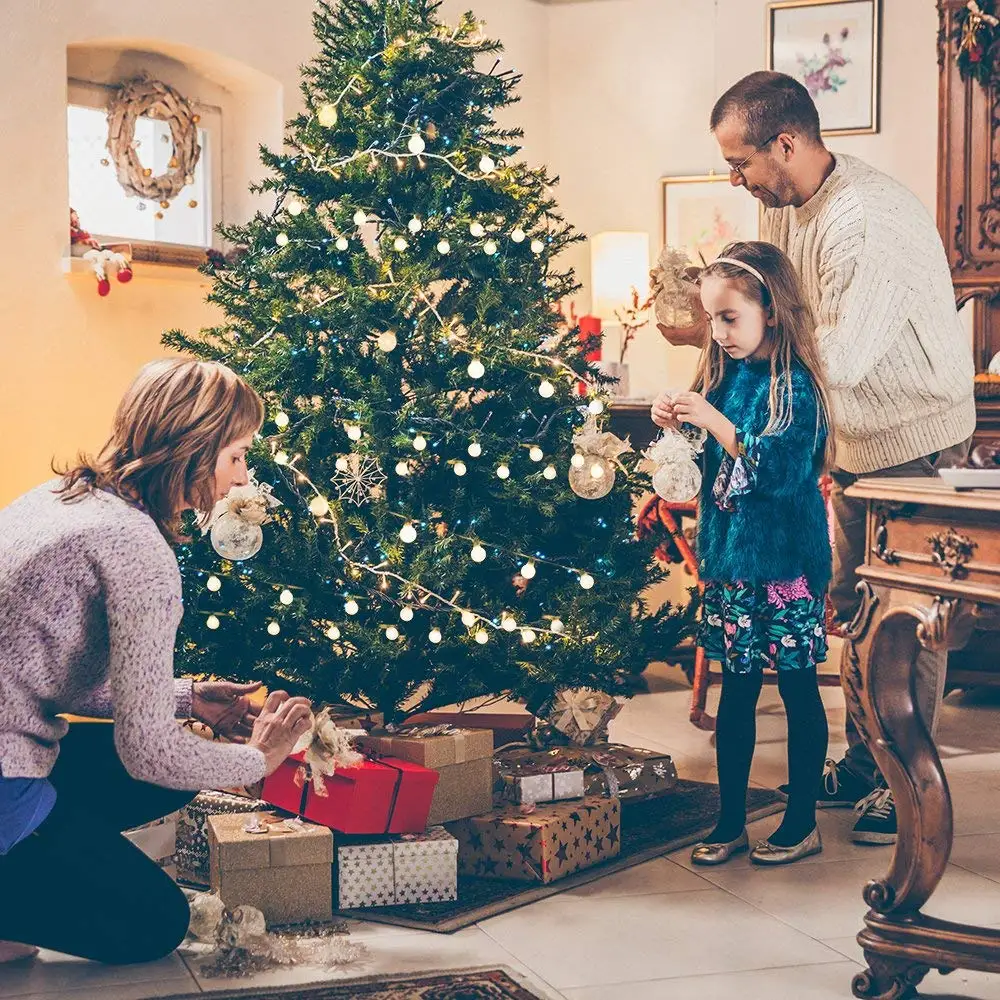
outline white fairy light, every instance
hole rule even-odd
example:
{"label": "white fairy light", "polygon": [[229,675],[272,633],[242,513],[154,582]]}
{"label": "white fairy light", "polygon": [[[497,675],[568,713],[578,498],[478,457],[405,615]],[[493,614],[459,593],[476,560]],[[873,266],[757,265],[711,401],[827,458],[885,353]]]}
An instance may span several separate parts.
{"label": "white fairy light", "polygon": [[496,476],[502,480],[505,480],[509,478],[511,473],[509,467],[505,464],[501,464],[496,471]]}
{"label": "white fairy light", "polygon": [[565,627],[564,624],[560,619],[556,618],[551,623],[550,627],[552,632],[559,634],[563,633]]}
{"label": "white fairy light", "polygon": [[554,395],[555,389],[552,383],[546,379],[541,382],[538,389],[538,394],[544,398],[550,398]]}
{"label": "white fairy light", "polygon": [[317,119],[320,125],[327,128],[335,126],[339,117],[337,108],[332,102],[321,106],[317,114]]}
{"label": "white fairy light", "polygon": [[468,366],[467,370],[470,377],[477,379],[481,378],[485,373],[485,367],[480,359],[473,359]]}
{"label": "white fairy light", "polygon": [[377,345],[383,352],[388,353],[394,350],[399,342],[395,331],[385,331],[380,334],[377,340]]}
{"label": "white fairy light", "polygon": [[529,580],[533,579],[536,575],[537,571],[535,563],[532,561],[528,561],[520,568],[520,574],[524,579]]}
{"label": "white fairy light", "polygon": [[337,239],[335,245],[338,251],[346,251],[349,246],[349,242],[347,238],[342,236]]}
{"label": "white fairy light", "polygon": [[399,536],[402,541],[407,544],[415,542],[418,536],[415,526],[411,523],[406,523],[399,532]]}
{"label": "white fairy light", "polygon": [[456,476],[461,477],[465,476],[467,473],[467,467],[465,463],[461,461],[457,461],[454,465],[453,470]]}
{"label": "white fairy light", "polygon": [[395,467],[395,472],[401,476],[407,476],[409,473],[409,467],[407,462],[400,460]]}
{"label": "white fairy light", "polygon": [[291,605],[294,600],[294,596],[291,590],[284,588],[279,595],[279,600],[282,605],[287,606]]}
{"label": "white fairy light", "polygon": [[424,140],[420,135],[415,134],[408,140],[408,148],[411,153],[418,155],[424,152],[426,148],[426,144]]}
{"label": "white fairy light", "polygon": [[489,640],[489,632],[485,629],[480,629],[475,634],[475,639],[478,644],[485,645]]}
{"label": "white fairy light", "polygon": [[529,454],[530,459],[534,462],[540,462],[544,457],[544,451],[538,446],[536,445],[531,447]]}
{"label": "white fairy light", "polygon": [[489,155],[484,155],[479,162],[479,169],[485,174],[490,174],[495,170],[496,166],[495,162]]}
{"label": "white fairy light", "polygon": [[353,222],[358,227],[364,226],[368,221],[367,215],[361,208],[353,215]]}
{"label": "white fairy light", "polygon": [[400,634],[398,629],[394,626],[390,626],[386,629],[385,634],[386,638],[390,641],[395,641],[399,638]]}
{"label": "white fairy light", "polygon": [[395,238],[394,243],[394,249],[398,252],[404,252],[408,247],[408,242],[404,237],[400,236]]}
{"label": "white fairy light", "polygon": [[341,637],[341,632],[339,628],[335,625],[331,625],[329,629],[326,632],[326,636],[331,640],[335,641]]}
{"label": "white fairy light", "polygon": [[288,414],[283,411],[278,411],[274,417],[274,424],[280,429],[284,429],[289,425],[290,421]]}
{"label": "white fairy light", "polygon": [[360,441],[363,433],[362,429],[359,425],[353,424],[346,428],[347,435],[351,441]]}
{"label": "white fairy light", "polygon": [[276,621],[271,621],[267,626],[267,632],[272,636],[277,636],[280,632],[280,624]]}
{"label": "white fairy light", "polygon": [[449,240],[442,239],[437,245],[437,249],[439,253],[443,255],[447,255],[451,250],[451,246]]}
{"label": "white fairy light", "polygon": [[408,230],[414,235],[420,232],[423,227],[421,220],[415,217],[408,222]]}
{"label": "white fairy light", "polygon": [[476,458],[480,457],[482,453],[482,447],[480,443],[476,442],[472,442],[468,448],[468,453],[471,457]]}
{"label": "white fairy light", "polygon": [[473,545],[470,555],[471,561],[478,563],[482,563],[487,557],[486,549],[480,544]]}
{"label": "white fairy light", "polygon": [[274,462],[279,466],[286,466],[289,461],[289,457],[286,451],[280,450],[274,454]]}
{"label": "white fairy light", "polygon": [[498,244],[492,240],[488,240],[483,246],[483,252],[489,256],[495,255],[498,251]]}
{"label": "white fairy light", "polygon": [[589,403],[588,408],[589,412],[594,415],[599,415],[605,411],[605,404],[599,399],[594,399]]}
{"label": "white fairy light", "polygon": [[429,641],[434,644],[440,643],[442,639],[442,634],[440,630],[435,628],[430,631],[428,637]]}
{"label": "white fairy light", "polygon": [[413,621],[414,616],[414,610],[407,605],[400,610],[399,616],[402,621],[407,622]]}
{"label": "white fairy light", "polygon": [[219,628],[221,623],[219,618],[213,614],[206,619],[206,625],[208,629],[215,630]]}
{"label": "white fairy light", "polygon": [[557,471],[555,467],[549,464],[543,471],[543,475],[545,479],[550,481],[555,479],[557,475]]}
{"label": "white fairy light", "polygon": [[506,614],[501,617],[501,627],[508,632],[514,632],[517,628],[517,621],[511,616]]}
{"label": "white fairy light", "polygon": [[421,435],[417,435],[413,440],[413,448],[419,452],[425,451],[427,444],[426,438]]}
{"label": "white fairy light", "polygon": [[595,583],[594,577],[588,573],[585,573],[580,576],[579,582],[581,587],[585,590],[589,590],[593,588]]}
{"label": "white fairy light", "polygon": [[300,215],[304,208],[303,203],[296,199],[291,199],[287,206],[288,214],[294,217]]}
{"label": "white fairy light", "polygon": [[478,617],[470,611],[463,611],[461,617],[462,622],[467,628],[471,628],[478,621]]}
{"label": "white fairy light", "polygon": [[351,616],[357,615],[360,609],[358,603],[354,599],[350,599],[345,602],[344,609],[347,614]]}
{"label": "white fairy light", "polygon": [[534,630],[526,628],[521,631],[521,637],[524,644],[530,644],[536,641],[537,636]]}
{"label": "white fairy light", "polygon": [[276,244],[280,247],[284,247],[288,245],[289,241],[289,236],[284,232],[279,232],[276,236],[275,240]]}
{"label": "white fairy light", "polygon": [[220,578],[213,574],[207,579],[206,584],[207,589],[212,592],[218,592],[222,586],[222,582]]}
{"label": "white fairy light", "polygon": [[585,465],[585,457],[579,453],[575,453],[571,459],[571,464],[573,468],[580,469]]}
{"label": "white fairy light", "polygon": [[310,500],[309,505],[310,512],[316,517],[321,517],[326,515],[329,511],[329,503],[323,496],[317,495]]}
{"label": "white fairy light", "polygon": [[486,231],[480,222],[473,222],[470,226],[470,234],[475,238],[481,238],[484,236]]}
{"label": "white fairy light", "polygon": [[534,240],[531,244],[531,250],[535,255],[539,255],[543,253],[545,247],[543,242],[539,240]]}

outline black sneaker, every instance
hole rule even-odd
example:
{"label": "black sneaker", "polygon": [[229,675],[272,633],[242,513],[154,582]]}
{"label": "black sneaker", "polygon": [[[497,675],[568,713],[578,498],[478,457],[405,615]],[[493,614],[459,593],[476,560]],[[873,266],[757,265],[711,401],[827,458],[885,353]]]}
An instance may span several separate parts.
{"label": "black sneaker", "polygon": [[[828,758],[824,766],[822,787],[817,800],[817,808],[846,808],[853,807],[872,793],[872,787],[848,769],[844,761],[837,762]],[[778,790],[787,796],[789,792],[789,785],[780,785]]]}
{"label": "black sneaker", "polygon": [[891,790],[884,788],[877,788],[867,797],[857,804],[856,809],[861,815],[852,832],[852,840],[857,843],[875,845],[895,845],[897,838],[897,817]]}

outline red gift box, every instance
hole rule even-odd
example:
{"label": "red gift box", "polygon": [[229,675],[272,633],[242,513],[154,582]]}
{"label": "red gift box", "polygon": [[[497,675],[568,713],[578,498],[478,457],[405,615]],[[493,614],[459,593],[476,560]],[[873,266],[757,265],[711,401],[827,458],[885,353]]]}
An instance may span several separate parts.
{"label": "red gift box", "polygon": [[332,777],[324,777],[325,795],[318,794],[312,782],[304,777],[303,753],[290,756],[272,775],[266,777],[261,796],[267,802],[343,833],[354,834],[387,834],[417,833],[425,831],[434,790],[439,778],[438,772],[407,761],[385,757],[376,761],[367,759],[355,767],[338,769]]}

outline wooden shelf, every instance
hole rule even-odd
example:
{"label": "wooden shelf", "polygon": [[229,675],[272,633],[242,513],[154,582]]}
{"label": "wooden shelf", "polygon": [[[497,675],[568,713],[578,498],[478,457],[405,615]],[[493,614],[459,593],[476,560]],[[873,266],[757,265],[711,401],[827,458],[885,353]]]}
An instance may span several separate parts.
{"label": "wooden shelf", "polygon": [[[178,282],[206,287],[211,285],[212,280],[191,266],[136,260],[131,263],[135,281],[143,282],[149,280]],[[62,270],[66,276],[74,279],[83,278],[96,282],[92,265],[89,261],[79,257],[62,257],[61,262]]]}

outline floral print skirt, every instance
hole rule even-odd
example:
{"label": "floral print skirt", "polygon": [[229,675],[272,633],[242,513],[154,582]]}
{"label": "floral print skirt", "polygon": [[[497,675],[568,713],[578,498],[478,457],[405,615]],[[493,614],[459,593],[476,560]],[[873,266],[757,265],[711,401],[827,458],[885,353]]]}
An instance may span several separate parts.
{"label": "floral print skirt", "polygon": [[825,595],[813,596],[804,577],[789,583],[748,584],[706,582],[698,641],[709,660],[719,661],[726,670],[742,674],[764,669],[785,670],[814,668],[827,659],[827,647]]}

